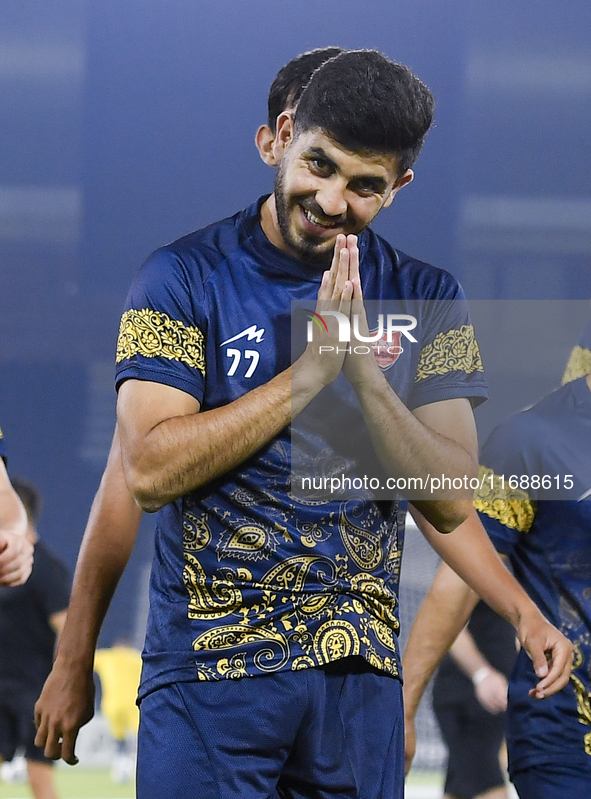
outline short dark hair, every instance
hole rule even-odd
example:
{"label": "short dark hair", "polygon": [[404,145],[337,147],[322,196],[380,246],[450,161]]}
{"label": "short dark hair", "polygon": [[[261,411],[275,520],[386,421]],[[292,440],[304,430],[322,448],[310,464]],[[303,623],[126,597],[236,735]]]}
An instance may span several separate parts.
{"label": "short dark hair", "polygon": [[322,129],[334,140],[350,151],[371,151],[397,154],[399,176],[412,166],[419,154],[432,121],[434,110],[434,99],[430,90],[406,66],[392,61],[376,50],[353,50],[344,52],[329,60],[316,70],[301,96],[295,116],[295,134],[314,128]]}
{"label": "short dark hair", "polygon": [[287,108],[295,107],[304,89],[308,83],[314,71],[320,67],[328,60],[342,53],[345,49],[335,46],[314,49],[297,56],[280,69],[270,87],[268,98],[268,126],[275,133],[277,117]]}
{"label": "short dark hair", "polygon": [[35,528],[37,524],[41,513],[42,505],[42,498],[40,493],[30,481],[17,477],[11,479],[12,486],[19,497],[25,509],[29,523]]}

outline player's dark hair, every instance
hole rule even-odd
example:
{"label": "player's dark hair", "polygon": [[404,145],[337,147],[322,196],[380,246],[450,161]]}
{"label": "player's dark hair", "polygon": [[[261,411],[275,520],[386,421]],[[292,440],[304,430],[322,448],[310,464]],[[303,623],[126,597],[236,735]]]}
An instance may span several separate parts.
{"label": "player's dark hair", "polygon": [[301,96],[295,116],[295,136],[303,131],[318,128],[324,131],[335,141],[350,151],[371,151],[397,154],[399,176],[412,166],[419,154],[432,121],[434,110],[434,98],[429,89],[406,66],[392,61],[376,50],[355,50],[344,52],[329,60],[316,70]]}
{"label": "player's dark hair", "polygon": [[274,133],[276,129],[276,119],[285,109],[295,107],[303,91],[315,70],[321,66],[328,60],[344,52],[343,48],[334,46],[323,48],[318,48],[304,53],[289,61],[285,66],[281,68],[270,87],[268,98],[268,126]]}
{"label": "player's dark hair", "polygon": [[11,479],[12,486],[19,497],[24,507],[30,524],[35,528],[37,524],[42,510],[42,498],[40,493],[31,482],[22,478],[17,477]]}

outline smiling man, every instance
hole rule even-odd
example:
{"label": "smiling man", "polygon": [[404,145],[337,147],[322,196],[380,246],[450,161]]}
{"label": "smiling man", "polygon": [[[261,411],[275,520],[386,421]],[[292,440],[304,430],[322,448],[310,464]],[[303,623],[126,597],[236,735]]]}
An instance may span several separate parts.
{"label": "smiling man", "polygon": [[[470,476],[476,468],[476,444],[471,405],[486,396],[482,368],[459,288],[452,276],[394,250],[367,226],[409,180],[433,114],[432,94],[409,70],[374,51],[350,51],[329,60],[314,73],[294,114],[280,114],[267,162],[278,165],[275,191],[234,216],[191,234],[151,255],[133,285],[121,323],[117,354],[118,416],[122,449],[112,451],[113,464],[122,462],[128,488],[144,511],[159,512],[141,687],[137,790],[139,799],[348,797],[401,799],[404,775],[397,594],[402,542],[398,526],[401,504],[365,496],[346,501],[312,501],[295,497],[290,482],[290,422],[322,395],[331,409],[330,421],[355,445],[359,430],[367,430],[385,473],[406,476],[432,472]],[[359,356],[343,352],[332,324],[292,362],[290,355],[291,301],[304,301],[319,312],[357,313],[365,320],[364,299],[426,302],[417,325],[418,341],[396,360],[380,364],[372,351]],[[551,691],[561,669],[547,670],[544,649],[560,648],[560,638],[533,608],[523,623],[547,671],[539,675]],[[39,736],[53,754],[73,760],[75,733],[48,717],[42,700],[38,708]],[[466,502],[426,499],[417,504],[438,531],[453,530],[467,515]],[[310,454],[323,451],[325,430],[306,431]],[[495,573],[493,550],[481,542],[478,557]],[[520,604],[513,589],[504,583],[507,615]],[[540,647],[542,629],[551,644]],[[333,348],[321,357],[318,344]]]}

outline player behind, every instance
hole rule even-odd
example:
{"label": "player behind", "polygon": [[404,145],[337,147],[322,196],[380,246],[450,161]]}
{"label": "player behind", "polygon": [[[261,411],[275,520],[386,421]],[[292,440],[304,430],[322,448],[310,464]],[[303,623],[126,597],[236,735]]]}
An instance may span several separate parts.
{"label": "player behind", "polygon": [[99,676],[101,685],[101,710],[108,724],[116,749],[111,769],[111,777],[116,782],[129,782],[135,771],[135,743],[139,721],[139,715],[136,700],[141,670],[141,656],[139,651],[131,646],[125,639],[119,639],[112,647],[97,650],[94,662],[94,667]]}
{"label": "player behind", "polygon": [[[474,515],[445,542],[461,548],[463,537],[483,523],[497,549],[506,556],[524,587],[551,622],[565,633],[574,645],[574,662],[569,684],[539,705],[531,697],[535,679],[530,661],[522,651],[511,677],[508,707],[507,743],[510,775],[521,799],[577,799],[588,794],[591,783],[591,686],[589,666],[591,659],[591,594],[588,583],[591,570],[591,334],[591,323],[571,355],[562,387],[499,426],[484,445],[481,458],[488,478],[492,474],[497,490],[479,496],[476,503],[480,520]],[[407,757],[409,764],[414,752],[414,717],[422,691],[435,667],[476,602],[468,587],[443,563],[414,622],[405,654],[405,710],[407,717]],[[529,490],[509,489],[503,497],[501,477],[511,480],[511,475],[547,477],[546,486]]]}
{"label": "player behind", "polygon": [[[282,356],[285,342],[274,338],[276,314],[284,314],[294,293],[349,314],[351,301],[362,302],[358,234],[364,259],[362,271],[366,296],[458,296],[453,278],[395,252],[365,227],[409,180],[433,111],[430,93],[406,69],[373,52],[342,53],[319,69],[303,94],[294,119],[282,113],[272,153],[279,166],[275,193],[233,218],[186,238],[152,258],[132,290],[119,341],[120,414],[126,475],[136,497],[149,511],[164,507],[157,533],[158,562],[152,576],[152,618],[146,646],[142,692],[139,795],[174,794],[223,790],[225,795],[262,795],[278,783],[288,790],[305,782],[347,795],[363,782],[362,795],[377,796],[384,780],[395,797],[401,792],[400,686],[398,661],[395,585],[397,508],[365,504],[353,507],[299,506],[287,493],[288,420],[324,387],[338,381],[337,408],[343,392],[356,393],[360,405],[350,430],[362,413],[384,462],[401,473],[419,473],[427,466],[471,474],[475,434],[468,397],[482,397],[483,385],[477,364],[413,386],[417,360],[392,377],[401,396],[416,408],[413,415],[382,374],[373,355],[343,362],[341,355],[320,360],[310,348],[291,371]],[[542,677],[549,673],[543,653],[546,648],[557,657],[543,686],[551,689],[563,679],[563,641],[512,583],[483,538],[472,543],[485,575],[468,560],[458,566],[478,590],[487,591],[515,622],[519,615]],[[216,353],[229,339],[238,340],[253,324],[269,335],[256,361],[264,365],[250,384],[241,373],[235,382]],[[370,732],[375,760],[343,756],[343,744],[353,753],[370,731],[344,721],[346,742],[322,724],[324,700],[332,716],[335,690],[342,699],[341,712],[352,720],[360,710],[375,719],[386,706],[384,724]],[[177,733],[187,743],[195,730],[194,706],[200,723],[208,725],[217,779],[208,764],[200,765],[200,744],[187,750],[195,771],[180,766]],[[74,735],[48,718],[39,704],[40,734],[53,754],[73,758]],[[142,330],[147,319],[183,340],[186,349],[145,351]],[[423,510],[440,529],[452,529],[466,513],[460,503],[423,503]],[[152,725],[165,725],[180,696],[189,713],[163,740]],[[233,748],[251,747],[253,759],[227,762],[223,750],[230,734]],[[306,528],[324,545],[312,556],[299,545]],[[344,545],[364,533],[379,546],[352,552]],[[425,347],[439,333],[432,320],[424,319]],[[383,89],[403,94],[401,106],[378,98]],[[305,688],[311,699],[304,722],[299,694]],[[240,717],[224,718],[223,708],[245,708]],[[274,709],[264,725],[257,702]],[[464,318],[444,320],[469,334]],[[361,685],[367,686],[368,705],[359,707]],[[185,553],[177,547],[183,518]],[[336,110],[336,118],[322,117],[326,108]],[[441,434],[454,430],[461,444]],[[401,126],[402,107],[411,113]],[[397,777],[383,775],[384,763]],[[256,682],[237,678],[259,674]],[[161,632],[179,639],[160,640]],[[203,376],[209,370],[207,397]],[[325,341],[337,341],[331,329]],[[319,767],[330,762],[329,774]]]}
{"label": "player behind", "polygon": [[56,799],[57,795],[53,780],[52,763],[35,744],[34,705],[51,669],[56,640],[64,626],[68,603],[70,585],[67,569],[39,538],[36,527],[41,508],[41,497],[32,485],[22,480],[13,480],[14,487],[25,507],[28,521],[27,538],[34,547],[34,560],[32,573],[24,585],[0,590],[0,759],[11,760],[17,749],[24,748],[29,782],[36,799]]}
{"label": "player behind", "polygon": [[[67,762],[76,763],[74,748],[79,729],[91,719],[94,713],[94,695],[93,664],[99,633],[115,589],[127,564],[136,539],[142,512],[128,491],[122,470],[119,435],[116,427],[104,473],[91,509],[76,565],[69,611],[52,673],[38,708],[38,719],[46,719],[48,741],[59,741],[57,757],[63,756]],[[297,56],[281,69],[271,85],[268,97],[269,123],[258,128],[255,140],[261,158],[270,165],[276,165],[271,151],[275,135],[275,116],[284,111],[292,111],[311,75],[323,63],[343,50],[336,47],[316,49]]]}

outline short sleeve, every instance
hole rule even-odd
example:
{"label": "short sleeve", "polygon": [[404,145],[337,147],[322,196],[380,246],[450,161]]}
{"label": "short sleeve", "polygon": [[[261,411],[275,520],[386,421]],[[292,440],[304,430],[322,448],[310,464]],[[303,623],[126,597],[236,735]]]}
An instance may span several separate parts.
{"label": "short sleeve", "polygon": [[165,384],[191,394],[201,403],[203,397],[206,372],[204,322],[201,316],[203,288],[194,273],[175,252],[165,248],[156,252],[146,261],[132,285],[121,320],[117,344],[116,367],[116,385],[118,389],[122,382],[131,378]]}
{"label": "short sleeve", "polygon": [[510,554],[522,534],[529,532],[533,524],[536,511],[535,501],[527,492],[519,487],[519,480],[510,482],[511,477],[530,474],[533,467],[531,460],[535,451],[530,440],[533,432],[528,426],[529,419],[522,412],[494,430],[482,449],[480,460],[479,488],[475,494],[474,505],[496,549],[503,554]]}
{"label": "short sleeve", "polygon": [[411,398],[411,408],[427,404],[453,398],[467,397],[475,407],[488,397],[483,364],[468,310],[468,306],[461,287],[448,273],[443,273],[442,285],[438,292],[441,298],[421,302],[417,309],[421,321],[420,340],[420,349]]}

